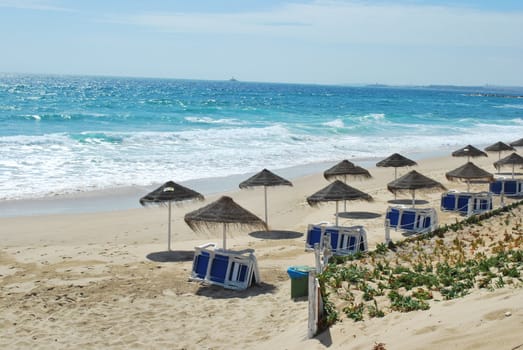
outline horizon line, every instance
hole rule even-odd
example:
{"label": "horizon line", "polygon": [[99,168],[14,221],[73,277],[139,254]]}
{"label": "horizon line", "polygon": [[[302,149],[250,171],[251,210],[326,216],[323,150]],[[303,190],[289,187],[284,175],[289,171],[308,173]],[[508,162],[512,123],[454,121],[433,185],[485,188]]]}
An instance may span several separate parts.
{"label": "horizon line", "polygon": [[303,82],[288,82],[266,81],[244,80],[239,79],[234,76],[235,80],[231,82],[230,77],[222,79],[188,78],[165,77],[134,75],[102,74],[59,73],[45,73],[23,72],[4,72],[0,71],[0,77],[12,75],[40,76],[73,77],[87,77],[110,78],[133,79],[148,79],[190,81],[198,81],[240,83],[275,84],[298,85],[336,86],[359,87],[368,87],[385,88],[389,87],[406,88],[489,88],[497,89],[502,88],[512,88],[523,89],[523,85],[506,85],[486,83],[482,85],[464,85],[449,83],[441,83],[437,84],[433,83],[421,84],[396,84],[375,82],[373,83],[356,83],[352,82],[340,83],[325,83]]}

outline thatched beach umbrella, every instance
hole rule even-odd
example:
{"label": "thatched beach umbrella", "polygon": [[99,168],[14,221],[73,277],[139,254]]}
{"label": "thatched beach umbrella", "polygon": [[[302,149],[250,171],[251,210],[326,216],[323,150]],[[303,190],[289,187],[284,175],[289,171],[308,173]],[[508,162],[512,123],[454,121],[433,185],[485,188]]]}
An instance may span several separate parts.
{"label": "thatched beach umbrella", "polygon": [[244,181],[239,184],[240,189],[260,186],[264,186],[265,210],[265,222],[268,227],[268,219],[267,196],[267,187],[282,186],[293,186],[291,182],[281,177],[266,169],[263,169],[262,171],[254,175],[248,179]]}
{"label": "thatched beach umbrella", "polygon": [[335,181],[327,186],[321,190],[306,198],[309,205],[313,206],[318,205],[323,202],[327,202],[336,201],[336,227],[338,224],[338,202],[342,200],[344,201],[349,200],[360,200],[371,201],[373,200],[371,196],[346,184],[339,180],[335,180]]}
{"label": "thatched beach umbrella", "polygon": [[467,184],[467,191],[469,191],[470,187],[469,181],[471,180],[488,182],[492,182],[494,179],[493,174],[490,173],[478,167],[471,162],[467,162],[466,164],[446,173],[446,178],[451,181],[460,180],[465,180]]}
{"label": "thatched beach umbrella", "polygon": [[484,156],[485,157],[489,157],[486,153],[471,145],[468,145],[453,152],[452,151],[452,156],[455,157],[467,157],[467,162],[469,162],[471,157],[473,158],[478,157]]}
{"label": "thatched beach umbrella", "polygon": [[[394,167],[395,172],[395,176],[394,180],[398,179],[397,178],[397,168],[400,167],[413,166],[417,165],[417,163],[411,159],[407,158],[400,154],[396,153],[395,153],[390,156],[377,163],[376,164],[377,167]],[[396,194],[394,194],[395,200],[396,198]]]}
{"label": "thatched beach umbrella", "polygon": [[446,188],[440,183],[421,174],[414,170],[413,170],[408,173],[397,179],[391,182],[387,186],[388,190],[393,193],[399,192],[410,191],[412,195],[412,206],[415,207],[415,190],[426,190],[424,191],[432,190],[446,190]]}
{"label": "thatched beach umbrella", "polygon": [[169,208],[168,213],[168,250],[171,251],[171,202],[179,202],[193,200],[203,200],[204,196],[197,192],[171,181],[169,181],[140,199],[139,201],[142,206],[145,206],[151,204],[158,204],[163,205],[167,203]]}
{"label": "thatched beach umbrella", "polygon": [[[337,179],[342,180],[346,185],[347,181],[347,177],[367,179],[372,177],[368,170],[356,165],[348,160],[343,160],[332,167],[324,171],[324,176],[326,180],[330,181],[333,179]],[[346,201],[344,201],[344,210],[346,213]]]}
{"label": "thatched beach umbrella", "polygon": [[211,229],[217,226],[223,226],[223,249],[226,250],[226,235],[227,229],[231,227],[268,229],[265,222],[252,213],[242,207],[233,201],[233,199],[227,196],[222,196],[220,199],[192,212],[186,214],[184,220],[191,229],[195,231],[201,230],[205,228]]}
{"label": "thatched beach umbrella", "polygon": [[511,146],[516,147],[523,147],[523,138],[522,138],[518,140],[510,143]]}
{"label": "thatched beach umbrella", "polygon": [[501,158],[501,152],[506,151],[515,151],[515,148],[500,141],[499,141],[485,148],[484,150],[488,152],[498,152],[498,160],[502,159]]}
{"label": "thatched beach umbrella", "polygon": [[523,157],[519,156],[517,153],[513,153],[508,156],[494,163],[494,165],[496,168],[507,165],[512,165],[512,178],[514,178],[514,169],[515,165],[523,165]]}
{"label": "thatched beach umbrella", "polygon": [[356,165],[348,160],[343,160],[332,167],[324,171],[324,175],[325,179],[329,180],[336,179],[343,179],[345,183],[348,176],[355,178],[370,178],[372,177],[368,170]]}

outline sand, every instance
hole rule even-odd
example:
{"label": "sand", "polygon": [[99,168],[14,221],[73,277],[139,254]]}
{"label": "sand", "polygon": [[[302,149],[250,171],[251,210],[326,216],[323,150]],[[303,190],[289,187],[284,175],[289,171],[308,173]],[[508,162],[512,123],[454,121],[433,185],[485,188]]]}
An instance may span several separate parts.
{"label": "sand", "polygon": [[[292,180],[295,186],[269,189],[269,224],[274,231],[283,231],[277,239],[272,235],[234,231],[228,234],[227,244],[230,249],[255,248],[263,283],[242,293],[188,281],[192,262],[191,252],[195,246],[209,242],[221,243],[221,231],[194,234],[183,221],[184,214],[216,199],[219,195],[209,196],[204,203],[190,203],[173,207],[173,252],[167,255],[167,208],[159,207],[93,213],[0,218],[0,348],[18,349],[81,348],[142,349],[159,348],[182,349],[370,349],[382,342],[387,349],[443,349],[515,349],[523,346],[523,288],[507,287],[490,291],[481,290],[451,301],[432,302],[429,310],[406,313],[392,312],[381,318],[355,323],[347,318],[312,340],[307,338],[307,301],[290,299],[290,281],[286,273],[287,267],[293,265],[314,265],[313,253],[304,251],[304,234],[308,224],[326,220],[334,222],[334,203],[312,208],[306,202],[306,197],[327,185],[321,173]],[[375,202],[348,202],[348,212],[373,213],[378,217],[364,219],[340,218],[340,225],[365,225],[371,249],[384,240],[384,213],[392,196],[385,187],[395,174],[392,168],[370,168],[373,179],[351,181],[350,185],[373,195]],[[444,173],[463,164],[464,158],[441,157],[421,160],[416,170],[443,183],[449,189],[466,190],[466,184],[446,181]],[[263,189],[226,192],[243,206],[263,218]],[[419,193],[417,198],[438,209],[440,193]],[[462,218],[455,214],[438,212],[440,223],[450,223]],[[491,172],[494,157],[473,160],[476,164]],[[405,238],[398,232],[392,231],[392,240]],[[486,190],[486,185],[473,185],[472,190]],[[408,169],[399,169],[400,176]]]}

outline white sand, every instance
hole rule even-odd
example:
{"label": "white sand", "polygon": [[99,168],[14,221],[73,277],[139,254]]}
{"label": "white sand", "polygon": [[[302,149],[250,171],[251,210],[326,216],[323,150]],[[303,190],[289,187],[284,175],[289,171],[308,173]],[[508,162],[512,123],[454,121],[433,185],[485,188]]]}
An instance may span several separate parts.
{"label": "white sand", "polygon": [[[173,248],[179,261],[157,262],[147,258],[166,250],[167,209],[161,207],[109,212],[63,215],[32,216],[0,219],[0,349],[104,348],[241,349],[249,348],[300,349],[371,349],[375,343],[384,342],[387,349],[493,349],[513,349],[523,343],[523,289],[504,288],[493,292],[480,291],[463,298],[442,302],[432,302],[430,311],[403,313],[392,312],[383,318],[356,323],[346,319],[315,339],[307,339],[307,302],[290,300],[290,282],[286,272],[288,266],[300,264],[313,265],[313,255],[304,251],[304,236],[287,239],[258,239],[244,232],[229,232],[228,249],[255,248],[263,281],[261,285],[242,292],[203,286],[187,280],[191,269],[190,251],[197,245],[208,242],[221,243],[221,231],[201,234],[192,232],[183,221],[184,214],[218,198],[215,194],[201,203],[191,203],[173,207]],[[294,186],[268,189],[271,229],[305,233],[307,224],[325,220],[334,221],[334,203],[311,209],[305,201],[306,197],[327,185],[321,173],[293,180]],[[342,225],[362,224],[367,228],[370,248],[384,240],[383,215],[392,196],[385,188],[395,172],[390,168],[371,168],[373,179],[352,181],[350,185],[373,195],[375,202],[349,202],[347,210],[381,214],[377,219],[340,219]],[[466,159],[446,157],[419,161],[418,171],[443,183],[448,188],[465,190],[465,184],[448,182],[443,174],[463,164]],[[263,189],[255,189],[226,193],[243,206],[263,218]],[[420,194],[416,196],[438,209],[440,193]],[[491,157],[473,160],[479,165],[493,172]],[[441,222],[455,222],[459,215],[439,212]],[[393,240],[403,239],[400,233],[392,231]],[[473,190],[486,190],[486,185],[474,185]],[[399,169],[401,175],[408,169]]]}

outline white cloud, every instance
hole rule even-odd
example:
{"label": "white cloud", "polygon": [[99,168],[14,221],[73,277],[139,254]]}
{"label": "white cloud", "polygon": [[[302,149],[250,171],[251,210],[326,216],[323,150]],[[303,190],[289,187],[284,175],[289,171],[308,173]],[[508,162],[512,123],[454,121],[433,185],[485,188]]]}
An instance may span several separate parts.
{"label": "white cloud", "polygon": [[103,20],[109,22],[142,26],[160,31],[203,34],[247,35],[284,38],[286,37],[318,42],[371,45],[462,46],[498,46],[523,47],[523,12],[499,12],[469,9],[471,8],[408,4],[398,5],[384,3],[376,5],[351,1],[325,1],[320,0],[308,3],[290,3],[276,8],[271,11],[234,13],[148,13],[110,16]]}
{"label": "white cloud", "polygon": [[52,1],[38,0],[0,0],[0,7],[7,8],[11,8],[29,10],[46,11],[69,12],[75,12],[74,10],[56,5]]}

